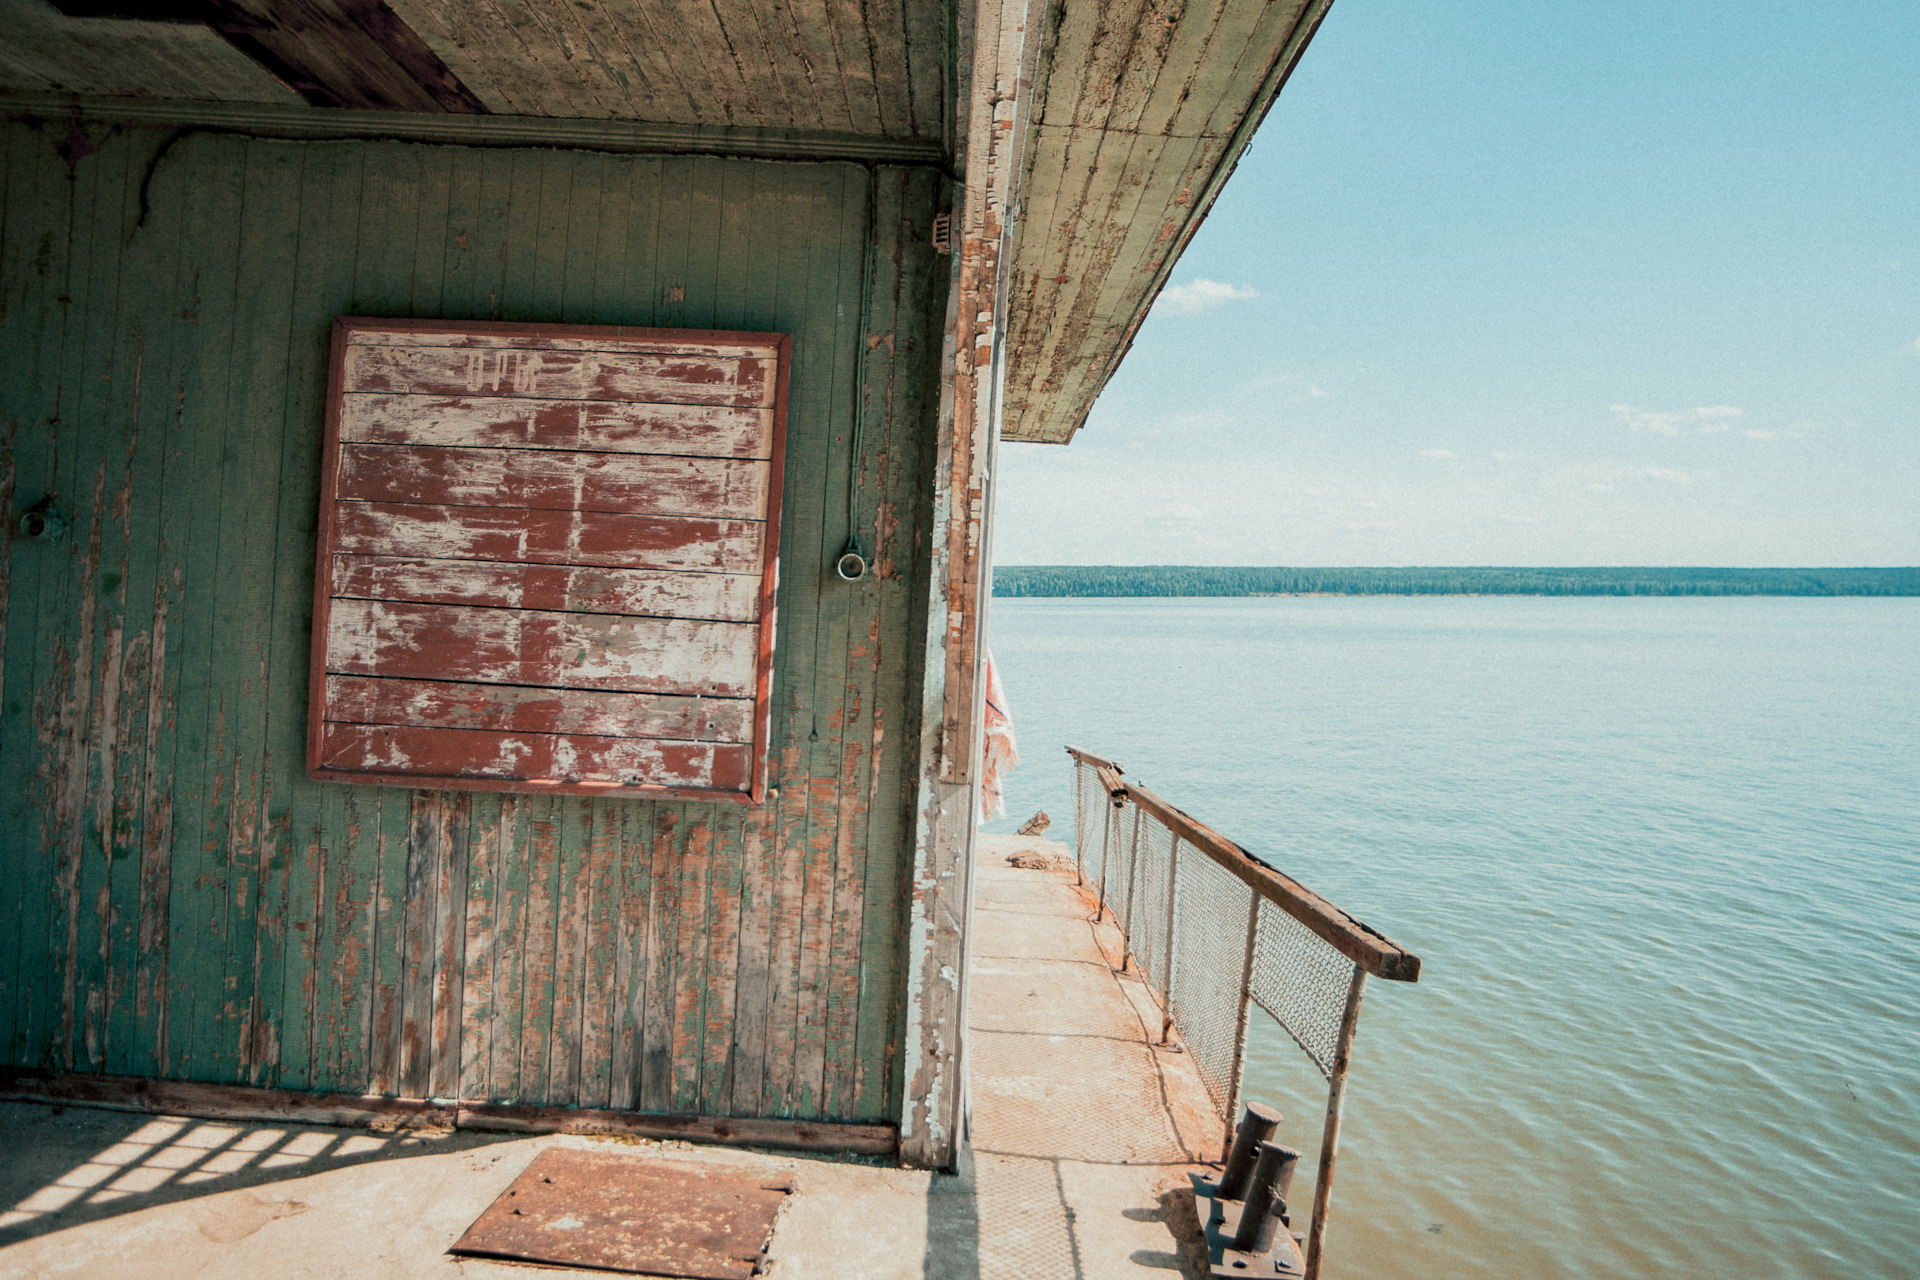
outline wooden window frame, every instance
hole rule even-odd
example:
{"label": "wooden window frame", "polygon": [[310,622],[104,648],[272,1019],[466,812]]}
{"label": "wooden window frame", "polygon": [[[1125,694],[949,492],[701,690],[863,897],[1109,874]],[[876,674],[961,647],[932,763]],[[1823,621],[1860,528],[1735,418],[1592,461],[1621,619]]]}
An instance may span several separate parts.
{"label": "wooden window frame", "polygon": [[[772,679],[788,401],[793,338],[790,334],[613,326],[343,316],[334,320],[326,402],[311,652],[307,773],[314,780],[427,789],[636,798],[728,800],[757,805],[766,802],[771,747]],[[652,783],[452,776],[415,772],[380,773],[323,766],[330,625],[333,605],[332,572],[336,541],[336,508],[341,452],[341,420],[347,351],[356,333],[367,331],[521,339],[523,348],[540,349],[542,339],[590,339],[640,347],[734,345],[776,349],[775,388],[758,597],[757,646],[753,683],[751,755],[746,787],[740,789]]]}

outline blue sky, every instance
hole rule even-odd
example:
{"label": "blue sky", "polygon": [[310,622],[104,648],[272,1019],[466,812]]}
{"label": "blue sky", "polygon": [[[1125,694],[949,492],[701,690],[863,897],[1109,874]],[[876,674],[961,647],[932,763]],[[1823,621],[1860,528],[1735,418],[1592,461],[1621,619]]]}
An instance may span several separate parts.
{"label": "blue sky", "polygon": [[1480,2],[1465,0],[1339,0],[1084,429],[1070,446],[1003,445],[994,556],[1000,563],[1889,565],[1920,563],[1920,3]]}

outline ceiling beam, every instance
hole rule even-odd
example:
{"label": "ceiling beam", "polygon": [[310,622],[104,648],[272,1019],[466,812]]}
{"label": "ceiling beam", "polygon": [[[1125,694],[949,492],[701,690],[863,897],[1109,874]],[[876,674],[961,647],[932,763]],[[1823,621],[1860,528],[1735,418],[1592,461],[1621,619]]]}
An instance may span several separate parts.
{"label": "ceiling beam", "polygon": [[488,114],[488,107],[460,81],[423,40],[382,0],[152,0],[54,0],[55,6],[70,17],[202,22],[314,107],[424,113]]}

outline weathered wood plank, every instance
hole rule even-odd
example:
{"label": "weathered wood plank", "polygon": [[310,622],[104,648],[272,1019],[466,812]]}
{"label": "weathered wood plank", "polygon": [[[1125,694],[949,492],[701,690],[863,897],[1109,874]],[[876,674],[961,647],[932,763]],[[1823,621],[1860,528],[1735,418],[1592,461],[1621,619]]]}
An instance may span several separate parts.
{"label": "weathered wood plank", "polygon": [[558,808],[563,802],[559,797],[537,797],[532,800],[528,837],[528,874],[526,922],[522,956],[523,1018],[516,1046],[519,1059],[520,1099],[537,1104],[551,1102],[554,1096],[550,1084],[550,1044],[555,1014],[556,905],[560,892],[561,835]]}
{"label": "weathered wood plank", "polygon": [[525,1097],[520,1050],[526,1014],[525,947],[531,852],[529,837],[533,807],[545,798],[507,795],[503,800],[499,829],[498,874],[500,879],[495,916],[497,923],[492,950],[493,1006],[489,1036],[490,1062],[488,1092],[483,1096],[502,1101],[517,1101]]}
{"label": "weathered wood plank", "polygon": [[752,742],[751,700],[574,690],[335,675],[327,677],[325,711],[328,720],[364,724],[499,730],[516,733],[541,733],[739,743]]}
{"label": "weathered wood plank", "polygon": [[582,1069],[582,1039],[587,998],[584,988],[586,931],[592,891],[587,874],[587,848],[591,840],[589,800],[566,796],[555,801],[558,854],[555,884],[552,1021],[547,1052],[548,1069],[547,1100],[569,1106],[578,1102]]}
{"label": "weathered wood plank", "polygon": [[623,917],[620,877],[622,863],[621,801],[597,800],[587,802],[587,842],[581,870],[586,882],[586,919],[582,949],[582,1010],[578,1057],[578,1082],[571,1100],[576,1105],[601,1108],[609,1107],[616,1031],[624,1004],[621,925]]}
{"label": "weathered wood plank", "polygon": [[[843,761],[839,747],[846,729],[846,661],[855,602],[864,592],[845,591],[822,594],[815,620],[816,650],[809,678],[816,730],[810,741],[806,769],[807,814],[798,962],[793,1114],[822,1115],[827,1055],[828,993],[833,974],[834,863],[841,837],[840,774]],[[849,299],[863,298],[869,239],[883,231],[859,222],[842,225],[835,246],[840,288]],[[871,343],[865,319],[851,342],[834,344],[830,384],[865,389],[862,373],[873,352],[885,348]],[[846,492],[855,463],[838,433],[826,452],[827,492]],[[843,513],[830,507],[822,528],[822,560],[828,560],[849,533]],[[880,181],[878,174],[845,174],[841,197],[850,205],[868,203],[866,185]],[[856,519],[867,505],[856,498]],[[845,411],[850,419],[859,412],[851,404]]]}
{"label": "weathered wood plank", "polygon": [[348,393],[343,397],[342,440],[492,448],[576,450],[601,452],[766,459],[771,455],[772,408],[483,396],[447,396],[411,393]]}
{"label": "weathered wood plank", "polygon": [[435,893],[436,909],[433,924],[433,980],[431,993],[430,1068],[427,1088],[431,1097],[460,1097],[464,1001],[464,970],[466,911],[468,905],[469,833],[473,796],[468,792],[443,797],[440,805]]}
{"label": "weathered wood plank", "polygon": [[755,520],[764,519],[770,467],[764,462],[626,454],[365,444],[340,449],[335,495],[339,500],[572,510]]}
{"label": "weathered wood plank", "polygon": [[743,624],[341,599],[332,605],[327,655],[329,673],[523,685],[736,697],[752,696],[758,628]]}
{"label": "weathered wood plank", "polygon": [[431,1067],[430,1038],[436,955],[433,943],[433,925],[438,912],[439,864],[444,855],[440,792],[410,791],[411,812],[404,890],[394,901],[398,912],[400,963],[397,1060],[392,1092],[401,1097],[425,1097],[428,1092]]}
{"label": "weathered wood plank", "polygon": [[733,1115],[751,1115],[761,1109],[765,1076],[769,1002],[771,991],[771,942],[773,923],[774,844],[771,837],[775,819],[769,804],[750,808],[743,823],[741,859],[743,872],[739,909],[740,937],[738,953],[730,1094],[725,1110]]}
{"label": "weathered wood plank", "polygon": [[725,1114],[731,1104],[731,1071],[735,1047],[743,877],[742,816],[731,807],[715,813],[708,878],[707,943],[707,973],[700,992],[701,1047],[697,1063],[693,1111],[700,1114]]}
{"label": "weathered wood plank", "polygon": [[[59,382],[45,367],[51,326],[48,303],[59,293],[59,282],[34,267],[52,255],[52,245],[40,238],[51,224],[50,195],[71,190],[40,131],[16,127],[0,131],[0,185],[6,193],[0,207],[0,342],[12,357],[0,365],[0,393],[6,414],[0,430],[6,489],[31,504],[50,487],[53,433],[40,429]],[[38,840],[31,834],[39,819],[29,791],[32,760],[38,746],[34,670],[39,653],[35,629],[23,620],[38,613],[39,589],[49,563],[41,548],[8,540],[0,548],[0,565],[5,565],[5,628],[0,637],[0,722],[9,746],[0,756],[0,813],[18,845],[33,848],[32,863],[17,869],[12,891],[0,897],[0,1049],[7,1061],[27,1061],[25,1028],[29,1005],[42,986],[45,958],[37,944],[45,935],[39,911],[45,899]]]}
{"label": "weathered wood plank", "polygon": [[[568,214],[575,197],[574,175],[580,156],[548,149],[537,154],[537,189],[531,242],[522,245],[522,253],[532,268],[525,295],[528,312],[507,318],[546,321],[561,316],[564,304],[565,266],[568,247]],[[582,353],[574,358],[576,373],[592,383],[604,360],[610,360],[615,369],[629,374],[678,364],[677,359],[650,356],[628,357]],[[540,352],[517,353],[497,352],[490,355],[501,367],[525,368],[530,364],[544,369],[548,357]],[[607,385],[607,391],[623,391],[619,398],[647,398],[631,394],[645,383],[618,376]],[[702,360],[691,363],[710,369]],[[490,353],[468,353],[486,358]]]}
{"label": "weathered wood plank", "polygon": [[[131,922],[137,902],[136,868],[130,859],[137,845],[137,807],[131,804],[143,737],[132,720],[133,707],[141,701],[143,638],[130,632],[126,606],[132,516],[126,499],[131,492],[137,435],[133,435],[129,402],[138,361],[131,343],[111,315],[88,325],[88,360],[102,371],[72,404],[80,418],[108,428],[93,433],[107,509],[102,513],[93,591],[96,601],[91,724],[86,732],[92,755],[86,766],[87,831],[79,898],[88,908],[82,931],[80,1058],[97,1071],[113,1058],[122,1026],[134,956]],[[140,294],[124,287],[130,256],[124,244],[134,218],[126,178],[136,155],[129,147],[101,157],[102,176],[93,217],[97,237],[110,241],[106,251],[94,254],[88,290],[112,298],[111,313],[139,305]]]}
{"label": "weathered wood plank", "polygon": [[496,980],[494,962],[502,913],[503,884],[501,849],[501,831],[504,797],[482,794],[473,797],[469,812],[467,890],[462,927],[460,1038],[458,1048],[459,1077],[455,1095],[467,1098],[491,1097],[492,1033]]}
{"label": "weathered wood plank", "polygon": [[390,601],[743,622],[757,621],[761,580],[755,575],[543,565],[344,554],[332,557],[331,595]]}
{"label": "weathered wood plank", "polygon": [[284,937],[290,783],[277,787],[268,757],[267,690],[271,676],[275,566],[279,550],[277,534],[295,274],[300,228],[300,206],[283,193],[300,190],[304,148],[276,142],[250,146],[244,197],[248,227],[242,239],[232,360],[237,365],[227,412],[227,451],[222,461],[223,508],[214,667],[222,680],[220,720],[232,729],[233,804],[228,818],[235,887],[226,964],[231,986],[230,1019],[220,1057],[221,1075],[255,1084],[272,1082],[277,1075],[282,1018],[281,945]]}
{"label": "weathered wood plank", "polygon": [[[1163,38],[1161,52],[1151,76],[1130,75],[1108,120],[1112,127],[1155,135],[1170,133],[1183,105],[1194,96],[1195,82],[1201,68],[1218,55],[1212,47],[1220,32],[1222,21],[1233,22],[1229,0],[1204,0],[1186,5],[1179,14],[1167,38]],[[1230,29],[1226,34],[1229,41],[1234,37]]]}
{"label": "weathered wood plank", "polygon": [[635,157],[626,163],[629,208],[626,218],[625,275],[609,273],[603,277],[618,301],[609,316],[639,324],[652,325],[659,323],[657,308],[666,293],[660,273],[660,211],[671,185],[665,178],[668,161],[658,157]]}
{"label": "weathered wood plank", "polygon": [[324,772],[381,774],[439,780],[506,781],[633,788],[668,787],[744,792],[750,771],[751,749],[743,745],[661,741],[657,740],[327,723],[322,740],[320,766]]}
{"label": "weathered wood plank", "polygon": [[[1225,140],[1247,119],[1250,104],[1260,108],[1263,83],[1276,73],[1284,75],[1325,12],[1326,0],[1290,0],[1232,13],[1232,23],[1224,20],[1205,68],[1196,77],[1196,91],[1172,126],[1176,131],[1192,130]],[[1206,122],[1197,129],[1190,121],[1204,109]]]}
{"label": "weathered wood plank", "polygon": [[67,388],[57,414],[73,422],[61,444],[74,481],[67,491],[78,498],[67,581],[76,624],[55,642],[55,684],[47,691],[57,699],[58,747],[46,776],[57,799],[59,911],[54,936],[62,981],[52,1049],[61,1065],[94,1070],[106,976],[96,905],[110,886],[111,866],[93,808],[102,717],[119,682],[102,680],[103,668],[114,659],[99,591],[105,538],[110,536],[105,501],[108,463],[104,431],[79,429],[111,414],[101,397],[111,379],[111,346],[121,242],[117,203],[120,187],[104,162],[75,173],[73,275],[68,288],[82,296],[102,295],[102,306],[88,309],[66,326],[62,379]]}
{"label": "weathered wood plank", "polygon": [[608,801],[607,807],[618,825],[608,832],[617,854],[616,891],[618,895],[616,934],[617,959],[610,997],[614,1002],[608,1074],[608,1105],[621,1110],[637,1106],[640,1075],[641,1028],[645,987],[650,848],[644,833],[651,831],[654,815],[652,804]]}
{"label": "weathered wood plank", "polygon": [[312,527],[320,457],[304,424],[321,420],[327,374],[325,323],[302,320],[327,307],[353,250],[346,237],[331,234],[332,193],[340,170],[354,161],[339,148],[302,148],[297,239],[290,277],[287,373],[284,382],[269,651],[270,666],[265,689],[268,775],[285,813],[289,857],[285,868],[287,916],[281,927],[281,966],[276,993],[263,981],[262,998],[279,1006],[278,1062],[274,1082],[283,1087],[311,1087],[321,1052],[318,999],[328,912],[326,899],[329,865],[336,852],[333,841],[334,796],[285,771],[303,759],[314,567],[305,532]]}
{"label": "weathered wood plank", "polygon": [[680,859],[676,836],[678,813],[662,805],[656,809],[652,831],[641,834],[649,837],[649,899],[646,912],[645,975],[639,1043],[638,1094],[640,1110],[663,1112],[671,1109],[673,1053],[672,1011],[680,904]]}
{"label": "weathered wood plank", "polygon": [[[372,1092],[391,1094],[397,1090],[402,1029],[403,925],[412,814],[411,796],[405,791],[387,789],[369,809],[372,815],[374,864],[368,958],[369,1030],[366,1087]],[[414,310],[422,172],[420,149],[388,144],[369,145],[363,171],[351,302],[355,311],[405,316]]]}
{"label": "weathered wood plank", "polygon": [[822,1113],[826,1055],[828,989],[832,976],[831,949],[835,883],[833,860],[838,844],[838,782],[828,769],[806,779],[807,833],[799,873],[802,878],[796,979],[796,1003],[792,1106],[794,1115],[816,1117]]}
{"label": "weathered wood plank", "polygon": [[452,198],[452,163],[456,152],[448,148],[421,148],[418,217],[412,229],[414,269],[409,299],[409,315],[439,317],[445,314],[449,280],[445,264],[450,246],[447,228],[449,206]]}
{"label": "weathered wood plank", "polygon": [[670,1110],[683,1113],[697,1113],[705,1025],[700,1016],[711,958],[708,945],[714,832],[709,814],[697,809],[688,813],[677,874],[679,878],[679,908],[675,944],[674,983],[671,999],[671,1067]]}
{"label": "weathered wood plank", "polygon": [[855,1075],[851,1114],[872,1118],[897,1117],[901,1112],[899,1020],[905,983],[898,940],[905,928],[902,896],[890,888],[907,880],[912,831],[904,816],[910,811],[913,746],[909,733],[920,651],[906,638],[926,633],[914,584],[925,579],[925,553],[909,496],[923,491],[929,473],[912,388],[938,369],[940,300],[948,287],[945,263],[913,229],[932,213],[941,192],[938,176],[923,171],[898,173],[901,186],[897,258],[889,288],[877,290],[875,330],[892,334],[898,358],[880,367],[886,413],[880,418],[872,451],[880,500],[877,505],[874,570],[879,609],[869,768],[865,884],[863,895]]}
{"label": "weathered wood plank", "polygon": [[[725,237],[728,211],[724,191],[727,176],[734,168],[711,156],[695,159],[689,181],[680,195],[687,222],[684,271],[685,293],[680,322],[693,327],[714,328],[719,305],[718,282],[728,247]],[[773,363],[763,361],[766,371],[765,404],[771,405],[775,397]]]}
{"label": "weathered wood plank", "polygon": [[604,154],[588,154],[569,156],[571,198],[567,210],[566,256],[563,265],[560,305],[554,313],[555,319],[570,325],[591,323],[598,317],[594,305],[596,267],[595,256],[599,243],[599,228],[608,166],[619,162]]}
{"label": "weathered wood plank", "polygon": [[[820,598],[817,593],[791,602],[782,619],[782,649],[777,656],[774,776],[781,787],[774,830],[771,961],[761,1103],[762,1114],[796,1115],[795,1077],[801,982],[801,927],[810,818],[809,784],[821,738],[831,733],[817,700],[815,677],[820,644]],[[813,389],[848,384],[835,378],[835,345],[810,344],[795,349],[795,401],[791,414],[789,493],[829,493],[827,503],[795,501],[791,519],[782,528],[783,564],[827,564],[839,546],[829,546],[829,511],[838,531],[843,490],[831,489],[828,460],[835,438],[850,428],[848,404]],[[864,229],[854,212],[864,206],[863,191],[849,200],[849,176],[835,171],[810,174],[809,197],[839,213],[836,225],[795,221],[781,246],[776,293],[786,310],[779,319],[782,326],[810,333],[841,306],[858,306],[859,278],[843,264],[843,242],[850,237],[857,243]]]}
{"label": "weathered wood plank", "polygon": [[[877,887],[900,883],[899,847],[905,840],[896,825],[904,804],[886,733],[888,710],[905,705],[908,694],[906,648],[896,638],[909,633],[911,610],[901,563],[911,572],[914,547],[891,495],[915,492],[921,476],[915,424],[894,408],[912,401],[903,393],[913,368],[870,353],[861,380],[871,413],[861,469],[863,486],[878,495],[868,535],[874,551],[874,588],[857,601],[847,651],[846,711],[841,730],[840,847],[836,854],[835,967],[829,1010],[827,1113],[884,1115],[890,1052],[888,1033],[897,980],[884,939],[898,934],[897,895]],[[929,318],[932,255],[915,230],[930,214],[938,190],[925,175],[885,169],[877,175],[878,270],[869,327],[896,351],[937,349]]]}
{"label": "weathered wood plank", "polygon": [[[369,1004],[374,920],[372,894],[376,869],[374,824],[377,800],[369,790],[325,787],[318,818],[325,855],[315,887],[319,907],[315,964],[311,992],[313,1033],[311,1087],[364,1091],[370,1031]],[[306,315],[321,314],[309,332],[303,357],[314,371],[309,387],[316,407],[324,393],[327,362],[326,328],[334,308],[350,305],[358,256],[352,235],[325,232],[356,225],[366,153],[362,148],[330,148],[331,172],[316,172],[316,187],[304,203],[320,212],[322,231],[316,234],[329,248],[325,261],[316,265],[316,301]],[[302,647],[311,645],[311,624],[302,619]],[[297,719],[303,739],[306,727],[304,704]],[[300,679],[297,695],[303,702],[307,691],[305,678]],[[312,594],[303,594],[295,604],[311,606]],[[308,466],[318,468],[318,449]],[[318,415],[293,420],[314,421]]]}
{"label": "weathered wood plank", "polygon": [[333,549],[339,553],[416,555],[421,557],[682,570],[698,572],[751,573],[759,569],[764,526],[757,522],[645,516],[592,512],[533,512],[466,507],[358,502],[337,504]]}
{"label": "weathered wood plank", "polygon": [[[766,341],[767,333],[759,330],[724,330],[620,324],[512,322],[453,323],[446,319],[430,317],[407,320],[349,318],[356,345],[443,348],[461,351],[555,350],[582,353],[671,356],[679,358],[708,357],[774,359],[778,346]],[[591,283],[599,284],[609,263],[590,259],[577,265]],[[645,163],[635,157],[608,158],[623,166]],[[595,178],[595,194],[604,195],[597,190],[605,178]]]}
{"label": "weathered wood plank", "polygon": [[697,123],[709,122],[718,107],[703,91],[697,95],[689,88],[687,72],[682,63],[687,47],[673,43],[661,33],[660,18],[673,14],[679,6],[648,6],[636,9],[623,4],[605,3],[598,10],[604,15],[614,49],[620,57],[614,67],[627,93],[626,115],[641,119]]}
{"label": "weathered wood plank", "polygon": [[213,671],[221,522],[220,492],[228,406],[237,245],[213,251],[193,228],[239,226],[248,143],[234,138],[207,139],[200,154],[210,171],[174,196],[187,204],[186,229],[175,304],[184,320],[191,313],[191,337],[184,333],[173,376],[187,462],[177,488],[186,516],[181,536],[180,682],[174,714],[181,741],[174,795],[175,810],[173,884],[178,891],[171,914],[169,1026],[170,1072],[206,1075],[202,1062],[217,1052],[212,1029],[224,1011],[224,973],[218,983],[206,980],[219,967],[207,957],[222,955],[229,894],[224,794],[233,782],[218,766],[225,753]]}
{"label": "weathered wood plank", "polygon": [[368,1054],[367,1091],[393,1097],[399,1093],[403,1028],[404,966],[413,813],[416,792],[389,788],[379,797],[375,828],[376,878],[374,882],[369,1011],[371,1030]]}

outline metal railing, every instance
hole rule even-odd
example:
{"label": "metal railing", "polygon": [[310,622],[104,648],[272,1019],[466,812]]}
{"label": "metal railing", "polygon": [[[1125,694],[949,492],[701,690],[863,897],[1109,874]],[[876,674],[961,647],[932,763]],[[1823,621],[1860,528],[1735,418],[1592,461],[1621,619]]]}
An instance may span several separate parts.
{"label": "metal railing", "polygon": [[1249,1016],[1258,1007],[1287,1032],[1328,1082],[1328,1100],[1305,1259],[1307,1280],[1319,1276],[1351,1051],[1367,977],[1417,982],[1420,959],[1143,787],[1125,781],[1118,763],[1069,746],[1074,762],[1076,858],[1079,874],[1123,930],[1129,954],[1159,999],[1164,1019],[1162,1035],[1177,1027],[1230,1137],[1241,1098]]}

